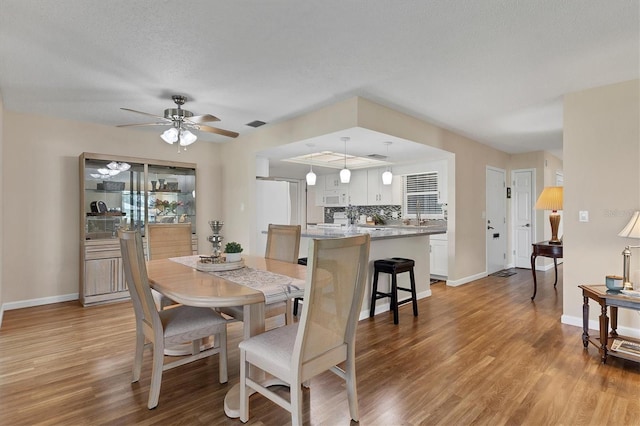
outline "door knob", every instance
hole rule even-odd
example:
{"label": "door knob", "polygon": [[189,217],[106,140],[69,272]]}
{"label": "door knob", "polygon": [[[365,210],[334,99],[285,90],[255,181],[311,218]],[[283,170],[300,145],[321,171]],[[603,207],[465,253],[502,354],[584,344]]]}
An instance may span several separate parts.
{"label": "door knob", "polygon": [[495,229],[494,227],[490,226],[487,227],[488,230]]}

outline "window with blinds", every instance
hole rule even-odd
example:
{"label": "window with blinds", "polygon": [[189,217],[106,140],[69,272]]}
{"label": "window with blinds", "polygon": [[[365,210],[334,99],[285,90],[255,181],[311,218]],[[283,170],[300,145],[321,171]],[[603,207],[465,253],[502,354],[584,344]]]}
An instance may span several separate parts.
{"label": "window with blinds", "polygon": [[404,211],[403,213],[405,217],[416,218],[418,211],[423,219],[427,215],[435,214],[442,215],[442,210],[438,203],[439,196],[438,189],[438,172],[425,172],[427,173],[414,174],[403,176],[403,187]]}

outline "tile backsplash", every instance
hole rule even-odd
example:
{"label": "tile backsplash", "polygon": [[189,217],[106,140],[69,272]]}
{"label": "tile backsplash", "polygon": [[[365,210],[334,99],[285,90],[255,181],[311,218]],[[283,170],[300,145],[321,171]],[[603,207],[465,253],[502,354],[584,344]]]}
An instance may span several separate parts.
{"label": "tile backsplash", "polygon": [[[374,214],[380,215],[380,212],[383,211],[382,217],[387,219],[391,219],[393,212],[396,212],[398,218],[401,218],[401,213],[402,205],[379,205],[377,206],[355,206],[358,212],[358,215],[372,216]],[[324,223],[333,223],[333,212],[344,212],[346,208],[344,207],[324,207]]]}

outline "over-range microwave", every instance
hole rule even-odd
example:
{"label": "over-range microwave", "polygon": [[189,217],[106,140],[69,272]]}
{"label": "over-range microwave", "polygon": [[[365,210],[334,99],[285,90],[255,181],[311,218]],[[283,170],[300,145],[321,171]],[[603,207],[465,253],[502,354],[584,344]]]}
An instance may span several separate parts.
{"label": "over-range microwave", "polygon": [[326,191],[324,198],[324,205],[329,207],[334,206],[345,206],[347,203],[347,195],[344,193],[340,193],[333,191]]}

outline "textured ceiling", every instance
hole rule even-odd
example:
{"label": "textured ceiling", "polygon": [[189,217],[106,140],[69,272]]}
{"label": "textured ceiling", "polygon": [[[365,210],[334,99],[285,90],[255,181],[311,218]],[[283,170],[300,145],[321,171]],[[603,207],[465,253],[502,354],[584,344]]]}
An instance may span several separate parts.
{"label": "textured ceiling", "polygon": [[[145,117],[119,110],[120,106],[161,115],[164,109],[172,107],[171,94],[183,94],[191,99],[185,107],[197,114],[211,113],[222,120],[214,125],[243,134],[254,130],[244,124],[256,119],[272,123],[357,95],[455,131],[512,154],[543,149],[558,152],[562,146],[562,96],[566,93],[637,78],[640,60],[639,0],[479,0],[399,1],[385,0],[328,0],[316,2],[293,0],[202,1],[130,0],[0,0],[0,89],[6,109],[111,125],[145,122]],[[201,135],[201,140],[224,142],[230,139],[213,135]]]}

